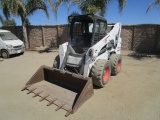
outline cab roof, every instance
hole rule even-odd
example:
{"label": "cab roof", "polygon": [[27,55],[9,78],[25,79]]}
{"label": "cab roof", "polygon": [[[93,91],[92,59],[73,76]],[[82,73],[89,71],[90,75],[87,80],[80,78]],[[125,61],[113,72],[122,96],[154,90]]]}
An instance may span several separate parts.
{"label": "cab roof", "polygon": [[68,16],[68,20],[70,23],[73,22],[82,22],[88,20],[86,21],[91,22],[99,20],[106,22],[108,21],[103,17],[93,14],[87,14],[85,15],[72,15]]}

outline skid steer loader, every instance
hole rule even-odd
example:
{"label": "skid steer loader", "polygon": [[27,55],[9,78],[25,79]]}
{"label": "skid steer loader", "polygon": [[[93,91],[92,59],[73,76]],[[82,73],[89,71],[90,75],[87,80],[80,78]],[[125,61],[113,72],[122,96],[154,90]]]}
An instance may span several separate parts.
{"label": "skid steer loader", "polygon": [[34,93],[34,97],[38,96],[42,99],[39,101],[45,100],[49,101],[48,105],[54,104],[58,106],[56,110],[63,109],[67,111],[66,116],[72,114],[87,100],[92,96],[94,92],[93,89],[93,85],[100,87],[104,87],[108,81],[111,74],[116,75],[120,72],[122,59],[120,55],[121,49],[121,36],[120,38],[121,30],[121,24],[117,23],[114,25],[108,25],[112,31],[107,32],[107,21],[105,18],[92,14],[86,14],[88,15],[69,16],[68,20],[70,24],[70,37],[68,42],[66,42],[59,46],[59,53],[54,60],[53,67],[41,66],[28,82],[27,82],[25,86],[22,90],[28,90],[28,93]]}

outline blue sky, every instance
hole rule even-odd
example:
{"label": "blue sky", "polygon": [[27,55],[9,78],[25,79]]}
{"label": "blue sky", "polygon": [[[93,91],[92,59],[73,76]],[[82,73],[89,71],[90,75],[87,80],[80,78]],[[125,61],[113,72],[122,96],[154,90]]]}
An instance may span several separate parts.
{"label": "blue sky", "polygon": [[[108,5],[108,9],[105,10],[107,11],[105,17],[108,21],[110,23],[120,22],[123,24],[160,24],[160,10],[159,8],[155,8],[151,9],[146,15],[146,10],[149,5],[153,0],[127,0],[127,1],[126,5],[121,14],[119,13],[118,6],[118,0],[114,0]],[[31,16],[29,16],[29,19],[31,23],[31,25],[41,25],[60,24],[66,24],[67,22],[67,18],[68,14],[67,9],[67,4],[63,4],[59,6],[57,21],[50,7],[49,8],[50,18],[48,19],[43,11],[39,11],[34,14]],[[76,5],[73,5],[70,10],[69,15],[72,11],[76,11],[80,13],[80,11]],[[21,25],[21,21],[19,17],[14,17],[16,21],[17,25]],[[1,10],[0,13],[1,15]]]}

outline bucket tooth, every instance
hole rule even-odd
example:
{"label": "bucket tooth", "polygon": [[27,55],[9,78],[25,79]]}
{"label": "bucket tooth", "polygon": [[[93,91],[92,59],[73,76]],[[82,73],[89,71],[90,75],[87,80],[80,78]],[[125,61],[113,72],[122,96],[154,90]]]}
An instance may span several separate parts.
{"label": "bucket tooth", "polygon": [[65,117],[68,117],[72,112],[72,110],[71,110],[67,111],[67,113],[65,115]]}
{"label": "bucket tooth", "polygon": [[34,88],[28,91],[30,92],[26,93],[29,94],[33,92],[33,91],[37,89],[38,88]]}
{"label": "bucket tooth", "polygon": [[27,85],[29,86],[25,86],[21,91],[23,91],[27,89],[27,88],[31,86],[32,85]]}
{"label": "bucket tooth", "polygon": [[57,99],[56,97],[55,99],[54,99],[47,104],[47,106],[49,106],[54,103]]}
{"label": "bucket tooth", "polygon": [[62,104],[58,106],[56,106],[58,107],[54,110],[57,111],[62,108],[65,104],[64,102],[63,104]]}
{"label": "bucket tooth", "polygon": [[33,96],[33,98],[39,95],[39,94],[43,92],[44,91],[41,91],[37,93]]}
{"label": "bucket tooth", "polygon": [[51,95],[46,95],[44,96],[39,100],[40,102],[44,100],[49,96]]}

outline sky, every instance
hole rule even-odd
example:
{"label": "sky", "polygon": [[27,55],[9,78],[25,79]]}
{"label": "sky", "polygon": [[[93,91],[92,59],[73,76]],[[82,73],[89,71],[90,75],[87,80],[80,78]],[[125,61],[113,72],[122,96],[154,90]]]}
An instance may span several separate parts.
{"label": "sky", "polygon": [[[160,24],[160,9],[155,7],[156,8],[152,8],[147,14],[146,11],[147,9],[153,0],[127,0],[126,6],[124,8],[122,12],[123,13],[119,13],[118,4],[117,0],[113,0],[113,1],[109,3],[108,8],[106,11],[105,18],[107,19],[108,23],[114,23],[119,22],[123,24]],[[49,10],[50,18],[48,19],[43,11],[40,11],[42,10],[36,12],[31,16],[29,16],[29,18],[31,25],[48,25],[63,24],[67,24],[67,16],[73,12],[74,11],[81,13],[77,5],[72,5],[71,10],[70,8],[69,14],[67,8],[67,4],[61,4],[58,10],[58,13],[57,20],[51,8],[47,4]],[[17,25],[21,25],[21,19],[18,17],[14,17],[15,20]],[[0,14],[2,14],[2,11],[0,11]]]}

